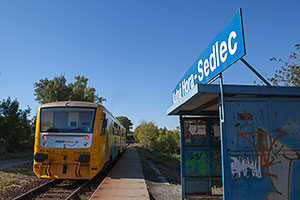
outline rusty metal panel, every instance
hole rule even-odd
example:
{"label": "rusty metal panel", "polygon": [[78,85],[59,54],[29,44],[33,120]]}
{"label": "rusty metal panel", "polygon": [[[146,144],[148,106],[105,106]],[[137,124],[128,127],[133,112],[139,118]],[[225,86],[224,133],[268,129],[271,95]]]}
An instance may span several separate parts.
{"label": "rusty metal panel", "polygon": [[290,98],[267,97],[253,98],[233,98],[225,97],[225,123],[222,127],[223,144],[224,190],[224,195],[225,199],[244,199],[291,200],[299,199],[300,189],[300,104],[300,97]]}

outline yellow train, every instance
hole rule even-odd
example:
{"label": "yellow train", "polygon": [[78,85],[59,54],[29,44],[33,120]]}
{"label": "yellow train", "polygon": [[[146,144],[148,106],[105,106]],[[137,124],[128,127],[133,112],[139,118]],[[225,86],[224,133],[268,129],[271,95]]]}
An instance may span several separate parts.
{"label": "yellow train", "polygon": [[126,147],[126,129],[112,115],[104,106],[95,103],[75,101],[65,101],[61,102],[48,103],[40,106],[37,111],[34,152],[33,172],[40,178],[73,179],[91,179],[108,163],[117,157],[120,153],[124,151]]}

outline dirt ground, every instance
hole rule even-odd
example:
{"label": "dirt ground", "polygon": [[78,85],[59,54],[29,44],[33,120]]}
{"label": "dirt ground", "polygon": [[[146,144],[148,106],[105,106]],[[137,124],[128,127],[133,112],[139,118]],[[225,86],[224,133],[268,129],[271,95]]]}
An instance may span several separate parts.
{"label": "dirt ground", "polygon": [[13,199],[13,198],[25,193],[26,192],[39,186],[44,183],[48,182],[48,180],[44,179],[38,179],[34,174],[32,170],[32,163],[28,163],[21,166],[19,165],[18,167],[2,169],[0,171],[0,199]]}

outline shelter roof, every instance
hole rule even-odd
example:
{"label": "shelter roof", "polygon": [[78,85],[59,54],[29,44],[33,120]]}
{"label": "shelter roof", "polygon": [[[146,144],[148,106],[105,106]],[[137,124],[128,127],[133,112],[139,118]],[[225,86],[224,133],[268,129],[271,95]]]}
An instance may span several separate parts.
{"label": "shelter roof", "polygon": [[[167,115],[218,115],[219,104],[220,86],[217,84],[207,85],[201,84],[197,84],[187,95],[180,99],[177,103],[172,105],[167,111]],[[283,87],[275,86],[277,87],[260,86],[238,85],[223,85],[223,93],[225,97],[293,97],[297,96],[300,97],[300,87]]]}

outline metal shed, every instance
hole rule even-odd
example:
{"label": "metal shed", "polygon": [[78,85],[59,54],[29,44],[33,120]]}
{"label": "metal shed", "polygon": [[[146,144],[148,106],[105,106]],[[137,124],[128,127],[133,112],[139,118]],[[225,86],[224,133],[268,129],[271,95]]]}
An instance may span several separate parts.
{"label": "metal shed", "polygon": [[[279,199],[299,199],[300,187],[300,88],[294,87],[273,87],[257,86],[223,85],[223,106],[221,99],[220,85],[205,85],[197,84],[189,93],[168,109],[167,115],[180,115],[181,133],[181,169],[182,197],[189,199],[197,198],[212,199]],[[217,188],[223,185],[223,196]]]}

